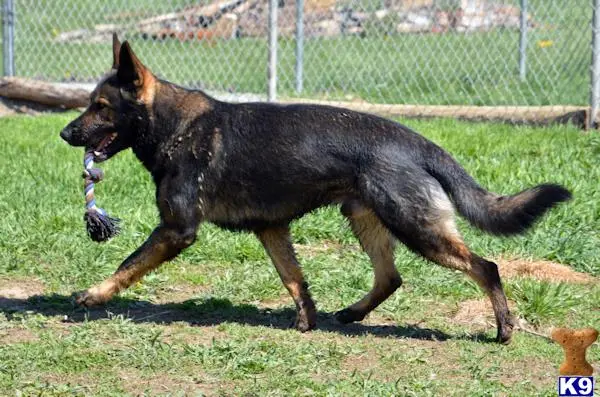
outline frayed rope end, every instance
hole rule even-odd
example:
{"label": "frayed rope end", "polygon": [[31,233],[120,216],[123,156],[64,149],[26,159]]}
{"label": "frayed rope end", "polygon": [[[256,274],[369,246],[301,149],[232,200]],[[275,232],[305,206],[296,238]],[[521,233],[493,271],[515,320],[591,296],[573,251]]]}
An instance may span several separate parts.
{"label": "frayed rope end", "polygon": [[92,240],[96,242],[104,242],[117,235],[120,231],[120,227],[119,225],[120,219],[114,218],[95,210],[87,210],[84,216],[84,220],[86,224],[87,233]]}
{"label": "frayed rope end", "polygon": [[84,216],[84,220],[86,224],[87,233],[92,240],[96,242],[105,242],[119,233],[120,229],[119,225],[120,219],[109,217],[103,209],[96,207],[94,192],[94,184],[103,180],[103,174],[101,170],[93,167],[94,163],[94,152],[89,151],[84,154],[84,170],[83,177],[85,181],[85,192],[86,206],[87,210]]}

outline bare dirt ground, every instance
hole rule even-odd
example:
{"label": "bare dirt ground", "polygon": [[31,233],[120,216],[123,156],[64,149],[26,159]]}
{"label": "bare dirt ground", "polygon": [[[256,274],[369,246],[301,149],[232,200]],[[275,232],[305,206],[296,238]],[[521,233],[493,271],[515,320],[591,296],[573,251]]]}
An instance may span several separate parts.
{"label": "bare dirt ground", "polygon": [[502,259],[498,261],[499,270],[502,278],[506,278],[527,277],[542,281],[555,282],[579,283],[584,284],[600,281],[589,274],[578,272],[567,266],[549,261],[535,261],[516,259],[510,259],[506,260]]}

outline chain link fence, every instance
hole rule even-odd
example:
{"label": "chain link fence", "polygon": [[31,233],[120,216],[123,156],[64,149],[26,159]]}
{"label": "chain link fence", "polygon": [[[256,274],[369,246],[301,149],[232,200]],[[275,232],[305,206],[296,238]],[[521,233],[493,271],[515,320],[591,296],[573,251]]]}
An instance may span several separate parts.
{"label": "chain link fence", "polygon": [[[277,20],[277,56],[269,58],[269,0],[116,0],[108,2],[93,0],[4,0],[4,73],[55,82],[94,83],[111,65],[110,37],[114,30],[130,41],[137,54],[157,75],[185,86],[203,89],[219,97],[236,100],[266,100],[269,84],[269,59],[272,59],[273,95],[282,101],[325,101],[369,111],[409,116],[420,115],[520,119],[527,113],[536,118],[546,118],[590,109],[593,5],[589,0],[390,0],[274,0]],[[7,42],[10,37],[7,3],[14,3],[14,58],[10,59]]]}

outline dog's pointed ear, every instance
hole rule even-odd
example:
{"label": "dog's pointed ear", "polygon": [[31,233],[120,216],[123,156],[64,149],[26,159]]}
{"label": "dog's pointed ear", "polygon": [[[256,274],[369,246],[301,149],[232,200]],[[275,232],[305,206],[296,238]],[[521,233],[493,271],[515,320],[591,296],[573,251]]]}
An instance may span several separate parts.
{"label": "dog's pointed ear", "polygon": [[156,79],[150,71],[142,63],[135,54],[126,40],[120,47],[119,58],[119,63],[117,71],[117,77],[122,87],[121,92],[126,91],[125,97],[134,97],[139,101],[145,103],[149,103],[153,100],[155,88]]}
{"label": "dog's pointed ear", "polygon": [[112,38],[112,39],[113,61],[112,70],[117,70],[119,66],[120,60],[119,58],[120,54],[121,44],[120,40],[119,40],[116,32],[114,32]]}
{"label": "dog's pointed ear", "polygon": [[137,88],[142,87],[144,83],[144,76],[146,68],[137,57],[129,45],[128,41],[126,41],[120,46],[119,57],[119,65],[117,71],[118,80],[123,84],[132,84]]}

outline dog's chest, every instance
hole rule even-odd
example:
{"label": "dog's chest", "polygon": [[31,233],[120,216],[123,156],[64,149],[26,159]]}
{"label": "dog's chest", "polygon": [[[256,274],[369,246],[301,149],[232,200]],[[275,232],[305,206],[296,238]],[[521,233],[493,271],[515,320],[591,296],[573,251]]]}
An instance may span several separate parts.
{"label": "dog's chest", "polygon": [[198,195],[197,206],[204,220],[213,223],[230,230],[255,230],[290,219],[298,215],[299,211],[298,203],[266,199],[251,189],[245,188],[243,184],[233,183],[226,179],[215,180],[214,176],[211,172],[200,173],[197,179],[198,185]]}

